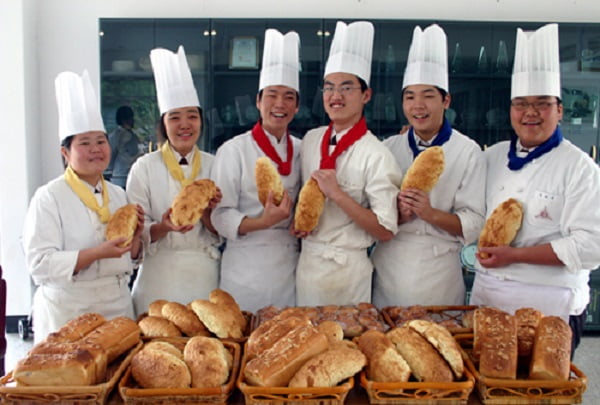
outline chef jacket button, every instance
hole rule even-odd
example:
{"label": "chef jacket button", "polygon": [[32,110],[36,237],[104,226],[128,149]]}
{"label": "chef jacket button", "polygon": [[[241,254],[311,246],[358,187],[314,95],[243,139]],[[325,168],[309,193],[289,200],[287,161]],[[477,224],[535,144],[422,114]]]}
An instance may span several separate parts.
{"label": "chef jacket button", "polygon": [[520,193],[524,191],[524,188],[520,187],[515,190]]}

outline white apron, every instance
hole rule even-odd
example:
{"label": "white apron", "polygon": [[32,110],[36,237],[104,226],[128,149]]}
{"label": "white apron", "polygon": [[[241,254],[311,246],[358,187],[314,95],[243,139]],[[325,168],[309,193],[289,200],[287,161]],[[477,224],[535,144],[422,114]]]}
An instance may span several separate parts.
{"label": "white apron", "polygon": [[433,236],[422,236],[398,234],[393,240],[378,245],[372,255],[375,270],[373,294],[373,304],[380,308],[387,306],[436,305],[463,305],[465,300],[465,288],[459,254],[461,246],[459,242],[445,241]]}
{"label": "white apron", "polygon": [[371,296],[371,278],[373,266],[367,255],[367,249],[346,249],[303,240],[296,276],[296,297],[298,306],[337,305],[355,305],[360,302],[370,302]]}
{"label": "white apron", "polygon": [[43,284],[38,287],[34,295],[33,305],[34,321],[33,319],[34,339],[36,344],[45,339],[49,333],[55,332],[68,321],[84,313],[91,312],[101,313],[105,318],[110,319],[121,316],[125,316],[133,319],[134,315],[131,297],[128,287],[129,276],[113,276],[90,281],[79,281],[68,287],[54,286]]}
{"label": "white apron", "polygon": [[[220,288],[225,290],[232,294],[242,309],[254,312],[268,305],[274,305],[280,307],[295,306],[295,269],[299,253],[295,237],[289,244],[251,245],[228,240],[227,246],[222,255],[221,275]],[[289,239],[289,235],[284,235],[282,239]]]}
{"label": "white apron", "polygon": [[162,249],[155,255],[145,257],[133,287],[133,300],[137,316],[147,311],[150,303],[158,299],[163,299],[180,303],[184,305],[196,299],[207,299],[210,292],[218,287],[219,277],[219,253],[214,247],[206,247],[207,252],[200,249],[194,250],[170,250]]}

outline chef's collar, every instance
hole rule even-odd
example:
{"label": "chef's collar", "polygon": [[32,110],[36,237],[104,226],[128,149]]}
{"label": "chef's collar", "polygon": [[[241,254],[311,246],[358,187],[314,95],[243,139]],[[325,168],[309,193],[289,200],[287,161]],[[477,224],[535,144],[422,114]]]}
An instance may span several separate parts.
{"label": "chef's collar", "polygon": [[431,139],[427,141],[422,139],[415,131],[416,142],[417,140],[417,146],[419,150],[423,150],[431,146],[436,138],[437,138],[438,134],[434,135]]}
{"label": "chef's collar", "polygon": [[336,132],[335,128],[332,127],[332,133],[331,138],[336,140],[334,141],[336,142],[332,143],[330,141],[330,145],[335,146],[336,143],[340,143],[339,142],[345,134],[347,134],[352,127],[348,128],[345,129],[339,132]]}
{"label": "chef's collar", "polygon": [[267,131],[263,125],[263,130],[271,142],[273,144],[278,145],[276,144],[286,145],[287,143],[287,136],[282,136],[280,140],[274,135]]}
{"label": "chef's collar", "polygon": [[537,148],[537,146],[529,147],[525,147],[521,144],[520,139],[518,139],[516,145],[516,152],[517,156],[522,158],[525,157],[531,152]]}
{"label": "chef's collar", "polygon": [[194,151],[195,153],[195,148],[193,147],[191,151],[186,155],[182,155],[177,151],[173,148],[171,144],[168,145],[171,149],[175,157],[177,162],[181,161],[182,158],[185,158],[189,165],[193,161]]}

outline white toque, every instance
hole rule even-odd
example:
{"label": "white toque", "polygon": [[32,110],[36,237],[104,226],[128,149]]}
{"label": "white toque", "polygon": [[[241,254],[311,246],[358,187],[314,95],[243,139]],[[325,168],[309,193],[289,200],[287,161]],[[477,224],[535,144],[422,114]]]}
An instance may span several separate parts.
{"label": "white toque", "polygon": [[449,88],[448,84],[447,39],[444,30],[436,24],[432,24],[423,30],[418,26],[415,27],[411,44],[409,51],[408,58],[403,80],[403,89],[408,86],[417,84],[432,85],[442,89],[448,92]]}
{"label": "white toque", "polygon": [[274,29],[267,29],[265,32],[265,38],[263,51],[262,66],[259,83],[259,91],[268,86],[280,85],[290,87],[299,93],[299,53],[300,39],[298,34],[292,30],[284,35]]}
{"label": "white toque", "polygon": [[368,86],[370,80],[374,33],[374,27],[372,23],[365,21],[354,22],[348,25],[338,20],[336,27],[324,73],[324,77],[332,73],[340,73],[338,72],[353,74],[364,80]]}

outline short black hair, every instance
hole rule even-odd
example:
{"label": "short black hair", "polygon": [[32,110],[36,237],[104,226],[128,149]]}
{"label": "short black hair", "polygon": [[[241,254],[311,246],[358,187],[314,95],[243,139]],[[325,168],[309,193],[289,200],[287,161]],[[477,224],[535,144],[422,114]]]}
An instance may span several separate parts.
{"label": "short black hair", "polygon": [[362,91],[364,93],[369,87],[366,82],[366,81],[361,78],[357,76],[356,76],[360,85],[361,89],[361,93]]}
{"label": "short black hair", "polygon": [[[300,95],[298,91],[295,91],[296,97],[296,106],[298,107],[300,104]],[[263,91],[265,89],[260,89],[258,93],[258,97],[259,101],[262,99]]]}
{"label": "short black hair", "polygon": [[134,115],[134,113],[131,107],[127,106],[122,106],[117,109],[116,114],[116,124],[121,125],[127,121],[133,119]]}
{"label": "short black hair", "polygon": [[[168,138],[166,128],[164,122],[164,117],[166,113],[163,113],[160,118],[158,125],[157,131],[157,135],[161,137],[166,142],[168,142]],[[200,131],[200,133],[201,137],[205,126],[203,120],[203,111],[201,107],[195,107],[197,108],[200,115],[200,120],[202,123]]]}

